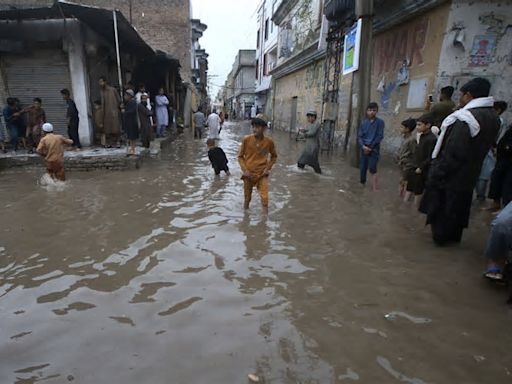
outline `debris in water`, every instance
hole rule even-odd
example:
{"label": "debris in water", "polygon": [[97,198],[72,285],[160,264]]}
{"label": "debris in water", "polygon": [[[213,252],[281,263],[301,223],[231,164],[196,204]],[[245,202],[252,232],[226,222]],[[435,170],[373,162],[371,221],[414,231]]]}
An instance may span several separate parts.
{"label": "debris in water", "polygon": [[484,361],[485,359],[485,357],[480,355],[474,355],[473,357],[477,363],[480,363]]}
{"label": "debris in water", "polygon": [[260,380],[258,376],[254,374],[249,374],[248,377],[251,382],[255,382],[256,383],[260,382]]}
{"label": "debris in water", "polygon": [[399,372],[392,367],[390,361],[382,356],[378,356],[377,359],[377,363],[392,376],[396,379],[402,382],[410,384],[426,384],[424,381],[418,378],[410,378]]}
{"label": "debris in water", "polygon": [[339,189],[339,192],[344,193],[346,193],[346,191],[342,189]]}
{"label": "debris in water", "polygon": [[387,320],[394,320],[398,317],[402,317],[416,324],[426,324],[432,322],[432,320],[428,318],[418,317],[412,316],[406,313],[398,311],[394,311],[389,313],[384,316]]}
{"label": "debris in water", "polygon": [[350,368],[347,368],[347,370],[346,374],[340,375],[338,376],[338,380],[344,381],[342,380],[349,379],[354,381],[358,381],[360,377],[359,376],[359,375]]}

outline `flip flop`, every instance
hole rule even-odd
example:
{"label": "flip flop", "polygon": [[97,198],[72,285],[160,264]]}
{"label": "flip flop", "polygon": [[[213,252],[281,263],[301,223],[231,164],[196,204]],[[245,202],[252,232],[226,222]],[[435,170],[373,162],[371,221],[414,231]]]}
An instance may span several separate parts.
{"label": "flip flop", "polygon": [[502,281],[503,279],[503,274],[500,268],[496,267],[491,267],[487,269],[488,270],[483,274],[484,277],[493,281]]}

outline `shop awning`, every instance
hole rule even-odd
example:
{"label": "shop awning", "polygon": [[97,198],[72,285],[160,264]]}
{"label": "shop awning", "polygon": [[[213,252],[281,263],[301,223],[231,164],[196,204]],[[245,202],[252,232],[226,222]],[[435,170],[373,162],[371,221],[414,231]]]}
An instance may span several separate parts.
{"label": "shop awning", "polygon": [[[34,20],[57,19],[74,18],[78,19],[104,38],[113,45],[115,45],[115,39],[113,29],[113,11],[101,8],[77,4],[62,0],[58,0],[50,7],[31,8],[6,10],[0,11],[0,20]],[[117,20],[119,35],[119,43],[121,52],[132,52],[138,55],[152,57],[156,53],[151,46],[144,41],[144,40],[123,15],[120,11],[115,11],[117,16]]]}

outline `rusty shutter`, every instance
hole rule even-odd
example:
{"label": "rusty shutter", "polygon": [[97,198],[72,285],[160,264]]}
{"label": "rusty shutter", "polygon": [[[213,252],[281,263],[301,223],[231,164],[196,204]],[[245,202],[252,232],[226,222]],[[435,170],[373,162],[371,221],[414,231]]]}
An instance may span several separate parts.
{"label": "rusty shutter", "polygon": [[47,121],[53,124],[55,131],[61,134],[67,135],[66,113],[67,107],[60,93],[60,89],[67,88],[72,92],[69,68],[67,54],[60,50],[54,49],[46,49],[44,50],[38,50],[28,55],[2,55],[2,59],[7,89],[9,96],[20,99],[22,106],[28,106],[32,104],[33,98],[38,97],[42,99],[42,105],[45,110]]}

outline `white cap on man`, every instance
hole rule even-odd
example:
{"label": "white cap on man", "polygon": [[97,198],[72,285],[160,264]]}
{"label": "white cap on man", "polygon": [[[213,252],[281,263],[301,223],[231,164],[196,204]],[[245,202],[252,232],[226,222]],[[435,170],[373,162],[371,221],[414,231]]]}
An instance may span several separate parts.
{"label": "white cap on man", "polygon": [[53,132],[53,125],[50,123],[44,123],[42,127],[42,129],[43,131],[48,133]]}

